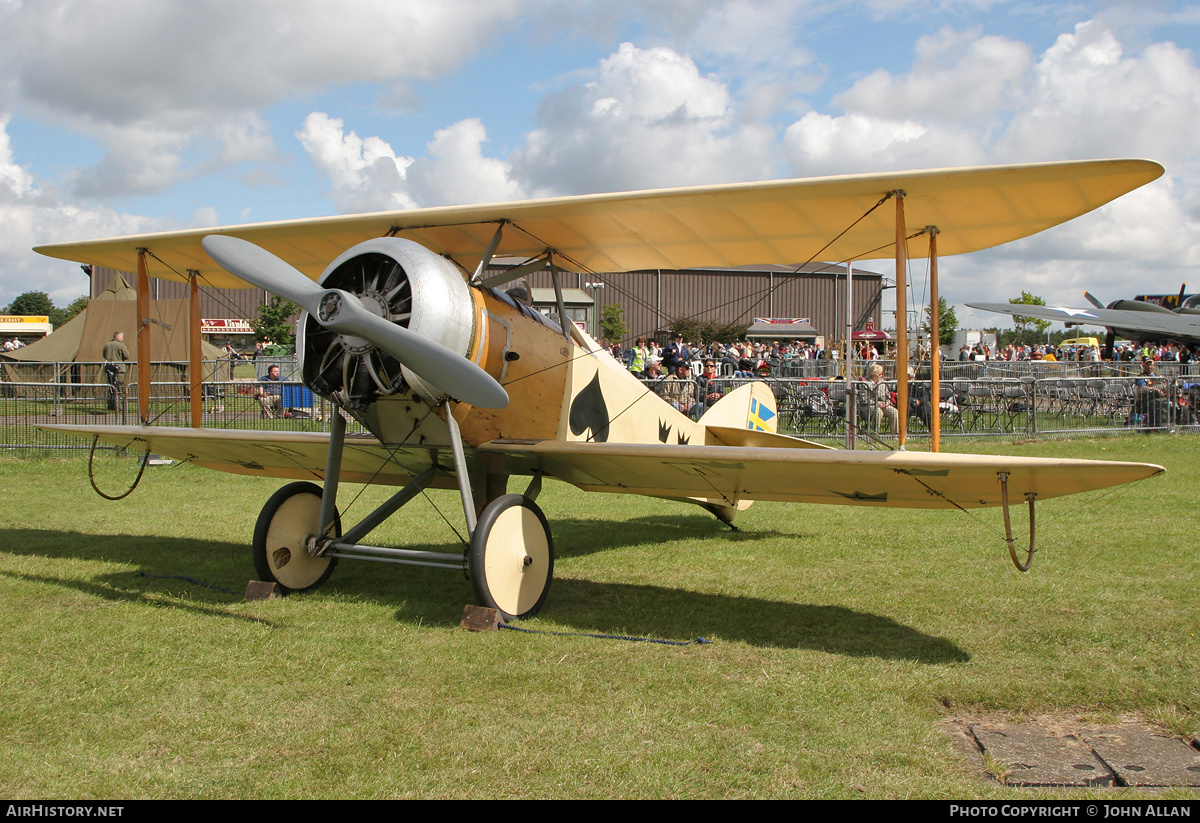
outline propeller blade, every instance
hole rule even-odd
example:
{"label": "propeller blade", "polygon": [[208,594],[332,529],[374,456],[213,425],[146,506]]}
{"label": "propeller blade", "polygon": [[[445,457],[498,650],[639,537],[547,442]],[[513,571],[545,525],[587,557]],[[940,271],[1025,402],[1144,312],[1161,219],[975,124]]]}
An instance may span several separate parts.
{"label": "propeller blade", "polygon": [[334,332],[361,337],[392,356],[426,380],[456,399],[485,408],[503,408],[509,401],[507,393],[495,379],[473,362],[435,342],[370,312],[354,294],[336,289],[324,289],[285,261],[265,249],[239,238],[222,235],[208,235],[201,242],[206,252],[222,267],[249,283],[300,305],[320,324]]}
{"label": "propeller blade", "polygon": [[1103,309],[1107,307],[1095,297],[1085,290],[1083,293],[1083,295],[1094,307]]}

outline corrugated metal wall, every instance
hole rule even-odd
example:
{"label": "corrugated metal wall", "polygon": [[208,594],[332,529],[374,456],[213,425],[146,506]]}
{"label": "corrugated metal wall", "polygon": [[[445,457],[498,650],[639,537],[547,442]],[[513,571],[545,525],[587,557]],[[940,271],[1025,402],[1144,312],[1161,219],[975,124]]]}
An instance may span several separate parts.
{"label": "corrugated metal wall", "polygon": [[[569,272],[562,273],[562,285],[591,292],[586,283],[604,282],[597,297],[601,309],[611,304],[623,305],[630,339],[666,330],[674,318],[692,318],[750,325],[755,317],[807,317],[827,342],[840,338],[845,316],[845,267],[822,267],[826,271],[794,274],[790,270],[758,271],[743,270],[638,271],[625,273],[579,275]],[[855,327],[861,329],[868,319],[881,329],[881,274],[854,271],[854,299]],[[550,272],[537,272],[529,277],[532,287],[551,287]]]}
{"label": "corrugated metal wall", "polygon": [[[201,317],[208,319],[250,319],[257,316],[257,306],[264,302],[265,292],[259,289],[218,289],[200,285]],[[150,299],[189,299],[191,286],[185,283],[155,278],[150,278]],[[108,288],[117,272],[106,267],[92,266],[90,297],[95,298]],[[122,273],[131,286],[136,286],[134,274]]]}

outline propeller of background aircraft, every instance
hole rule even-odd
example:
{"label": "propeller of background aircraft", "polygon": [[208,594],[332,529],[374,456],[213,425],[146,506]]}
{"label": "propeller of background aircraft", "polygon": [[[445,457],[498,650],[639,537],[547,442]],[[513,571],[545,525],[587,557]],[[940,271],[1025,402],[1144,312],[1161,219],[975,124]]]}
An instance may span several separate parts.
{"label": "propeller of background aircraft", "polygon": [[324,327],[339,334],[359,338],[386,352],[426,380],[457,400],[486,408],[502,408],[508,404],[508,394],[496,380],[473,362],[443,346],[375,314],[356,296],[343,290],[323,288],[276,255],[248,241],[225,235],[207,235],[201,242],[206,252],[222,267],[249,283],[298,304]]}

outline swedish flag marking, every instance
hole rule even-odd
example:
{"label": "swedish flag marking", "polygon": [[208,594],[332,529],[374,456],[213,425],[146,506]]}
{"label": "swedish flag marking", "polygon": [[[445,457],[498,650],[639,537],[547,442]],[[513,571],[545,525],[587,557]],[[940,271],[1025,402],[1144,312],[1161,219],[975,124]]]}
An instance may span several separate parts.
{"label": "swedish flag marking", "polygon": [[777,415],[774,411],[760,402],[757,398],[751,398],[749,418],[747,425],[747,429],[771,432],[773,429],[769,422]]}

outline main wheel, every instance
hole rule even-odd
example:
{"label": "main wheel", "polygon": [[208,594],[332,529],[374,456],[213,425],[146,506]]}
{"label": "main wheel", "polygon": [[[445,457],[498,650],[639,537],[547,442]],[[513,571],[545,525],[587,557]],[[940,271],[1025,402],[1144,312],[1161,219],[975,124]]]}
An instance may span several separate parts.
{"label": "main wheel", "polygon": [[[307,538],[318,532],[322,493],[320,487],[308,482],[295,482],[281,488],[264,505],[256,525],[252,549],[255,568],[260,580],[276,582],[287,591],[302,591],[316,588],[326,581],[336,565],[336,558],[309,556],[306,546]],[[335,513],[332,536],[341,536],[340,517]]]}
{"label": "main wheel", "polygon": [[545,516],[533,501],[518,494],[506,494],[489,503],[482,513],[472,539],[469,557],[470,576],[477,598],[482,605],[500,610],[506,620],[528,618],[537,612],[545,600],[553,574],[554,553],[551,535]]}

